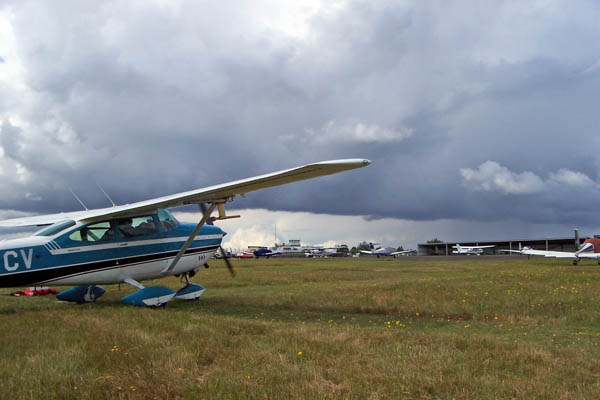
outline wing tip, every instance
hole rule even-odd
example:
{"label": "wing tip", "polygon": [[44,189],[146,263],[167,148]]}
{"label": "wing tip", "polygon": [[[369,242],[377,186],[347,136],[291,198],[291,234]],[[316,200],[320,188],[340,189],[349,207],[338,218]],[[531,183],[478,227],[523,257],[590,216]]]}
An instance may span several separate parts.
{"label": "wing tip", "polygon": [[349,158],[347,159],[328,160],[316,163],[322,165],[334,165],[342,167],[346,167],[350,169],[354,168],[358,168],[365,167],[371,164],[372,162],[371,160],[362,158]]}

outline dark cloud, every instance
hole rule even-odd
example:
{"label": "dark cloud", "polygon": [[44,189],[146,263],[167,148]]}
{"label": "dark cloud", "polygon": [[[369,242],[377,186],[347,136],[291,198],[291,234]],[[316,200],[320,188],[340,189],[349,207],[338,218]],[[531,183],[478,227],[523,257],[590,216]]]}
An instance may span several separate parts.
{"label": "dark cloud", "polygon": [[[2,158],[2,191],[11,194],[0,200],[2,209],[45,212],[79,208],[67,188],[72,187],[90,208],[108,205],[96,185],[98,181],[118,204],[238,179],[320,160],[362,156],[374,162],[369,168],[252,194],[234,201],[238,208],[266,207],[271,209],[425,220],[444,218],[496,221],[512,217],[531,222],[600,224],[594,205],[598,200],[598,188],[563,184],[550,178],[562,169],[583,174],[596,183],[599,173],[596,97],[600,89],[600,63],[591,45],[600,39],[596,2],[567,3],[555,9],[527,3],[501,2],[470,2],[352,3],[308,17],[305,35],[289,36],[268,26],[270,8],[251,3],[230,7],[187,2],[135,5],[128,2],[74,3],[60,7],[10,1],[3,11],[11,13],[16,49],[25,72],[20,76],[25,89],[11,88],[16,104],[0,103]],[[532,173],[542,184],[535,190],[505,190],[507,186],[488,184],[493,174],[468,182],[461,171],[476,171],[487,162],[495,162],[509,179]]]}

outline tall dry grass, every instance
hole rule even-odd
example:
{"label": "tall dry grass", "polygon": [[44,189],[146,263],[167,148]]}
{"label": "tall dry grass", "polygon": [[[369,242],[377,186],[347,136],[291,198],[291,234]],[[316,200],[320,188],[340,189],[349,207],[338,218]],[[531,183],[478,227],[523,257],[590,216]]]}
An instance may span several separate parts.
{"label": "tall dry grass", "polygon": [[[141,398],[147,399],[207,398],[290,398],[294,399],[317,398],[395,399],[400,398],[594,398],[599,391],[600,285],[598,266],[590,263],[573,267],[559,261],[510,257],[500,260],[479,257],[468,260],[420,259],[416,261],[357,259],[296,260],[292,259],[244,260],[237,262],[238,276],[232,280],[218,260],[194,279],[209,289],[197,302],[173,302],[163,309],[145,309],[122,305],[119,299],[135,289],[123,286],[108,287],[107,294],[95,304],[75,305],[58,302],[52,297],[24,298],[0,297],[0,398],[20,399],[37,398]],[[177,289],[181,285],[175,278],[159,282]]]}

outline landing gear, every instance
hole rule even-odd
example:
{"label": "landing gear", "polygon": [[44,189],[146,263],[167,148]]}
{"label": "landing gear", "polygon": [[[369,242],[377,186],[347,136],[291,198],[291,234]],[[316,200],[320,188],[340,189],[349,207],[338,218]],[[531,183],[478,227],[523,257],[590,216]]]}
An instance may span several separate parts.
{"label": "landing gear", "polygon": [[94,293],[93,286],[91,285],[89,286],[88,287],[87,292],[84,296],[84,302],[95,302],[97,297],[96,296]]}
{"label": "landing gear", "polygon": [[162,286],[157,286],[145,287],[134,279],[128,278],[123,281],[139,289],[141,289],[129,295],[122,298],[123,303],[137,306],[158,307],[164,306],[168,302],[175,296],[175,292],[169,288]]}
{"label": "landing gear", "polygon": [[57,294],[56,298],[63,301],[74,302],[80,304],[90,302],[95,302],[97,298],[101,297],[105,293],[105,289],[99,286],[91,285],[81,285],[61,292]]}
{"label": "landing gear", "polygon": [[180,282],[185,284],[188,285],[190,284],[190,278],[192,278],[197,273],[193,270],[180,274],[182,275],[178,275]]}
{"label": "landing gear", "polygon": [[180,282],[185,282],[185,286],[176,292],[175,297],[176,299],[185,300],[189,301],[196,300],[204,293],[206,289],[202,286],[197,284],[192,284],[189,279],[195,275],[195,271],[190,271],[183,274],[180,278]]}
{"label": "landing gear", "polygon": [[197,284],[188,283],[188,284],[176,292],[175,297],[177,299],[190,301],[192,300],[196,300],[204,293],[206,289],[202,286]]}
{"label": "landing gear", "polygon": [[[577,265],[579,260],[576,258],[577,259],[573,259],[573,265]],[[599,263],[600,265],[600,260]]]}

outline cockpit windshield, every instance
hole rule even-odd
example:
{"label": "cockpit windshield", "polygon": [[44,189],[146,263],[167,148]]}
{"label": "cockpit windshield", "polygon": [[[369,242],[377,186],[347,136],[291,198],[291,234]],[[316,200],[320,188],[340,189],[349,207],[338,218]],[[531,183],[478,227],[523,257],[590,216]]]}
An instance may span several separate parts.
{"label": "cockpit windshield", "polygon": [[72,220],[66,220],[60,221],[55,223],[40,230],[35,233],[34,232],[34,236],[52,236],[76,224],[76,222]]}
{"label": "cockpit windshield", "polygon": [[158,213],[158,217],[161,224],[164,232],[166,232],[176,227],[180,224],[178,220],[168,211],[165,209],[161,209]]}

